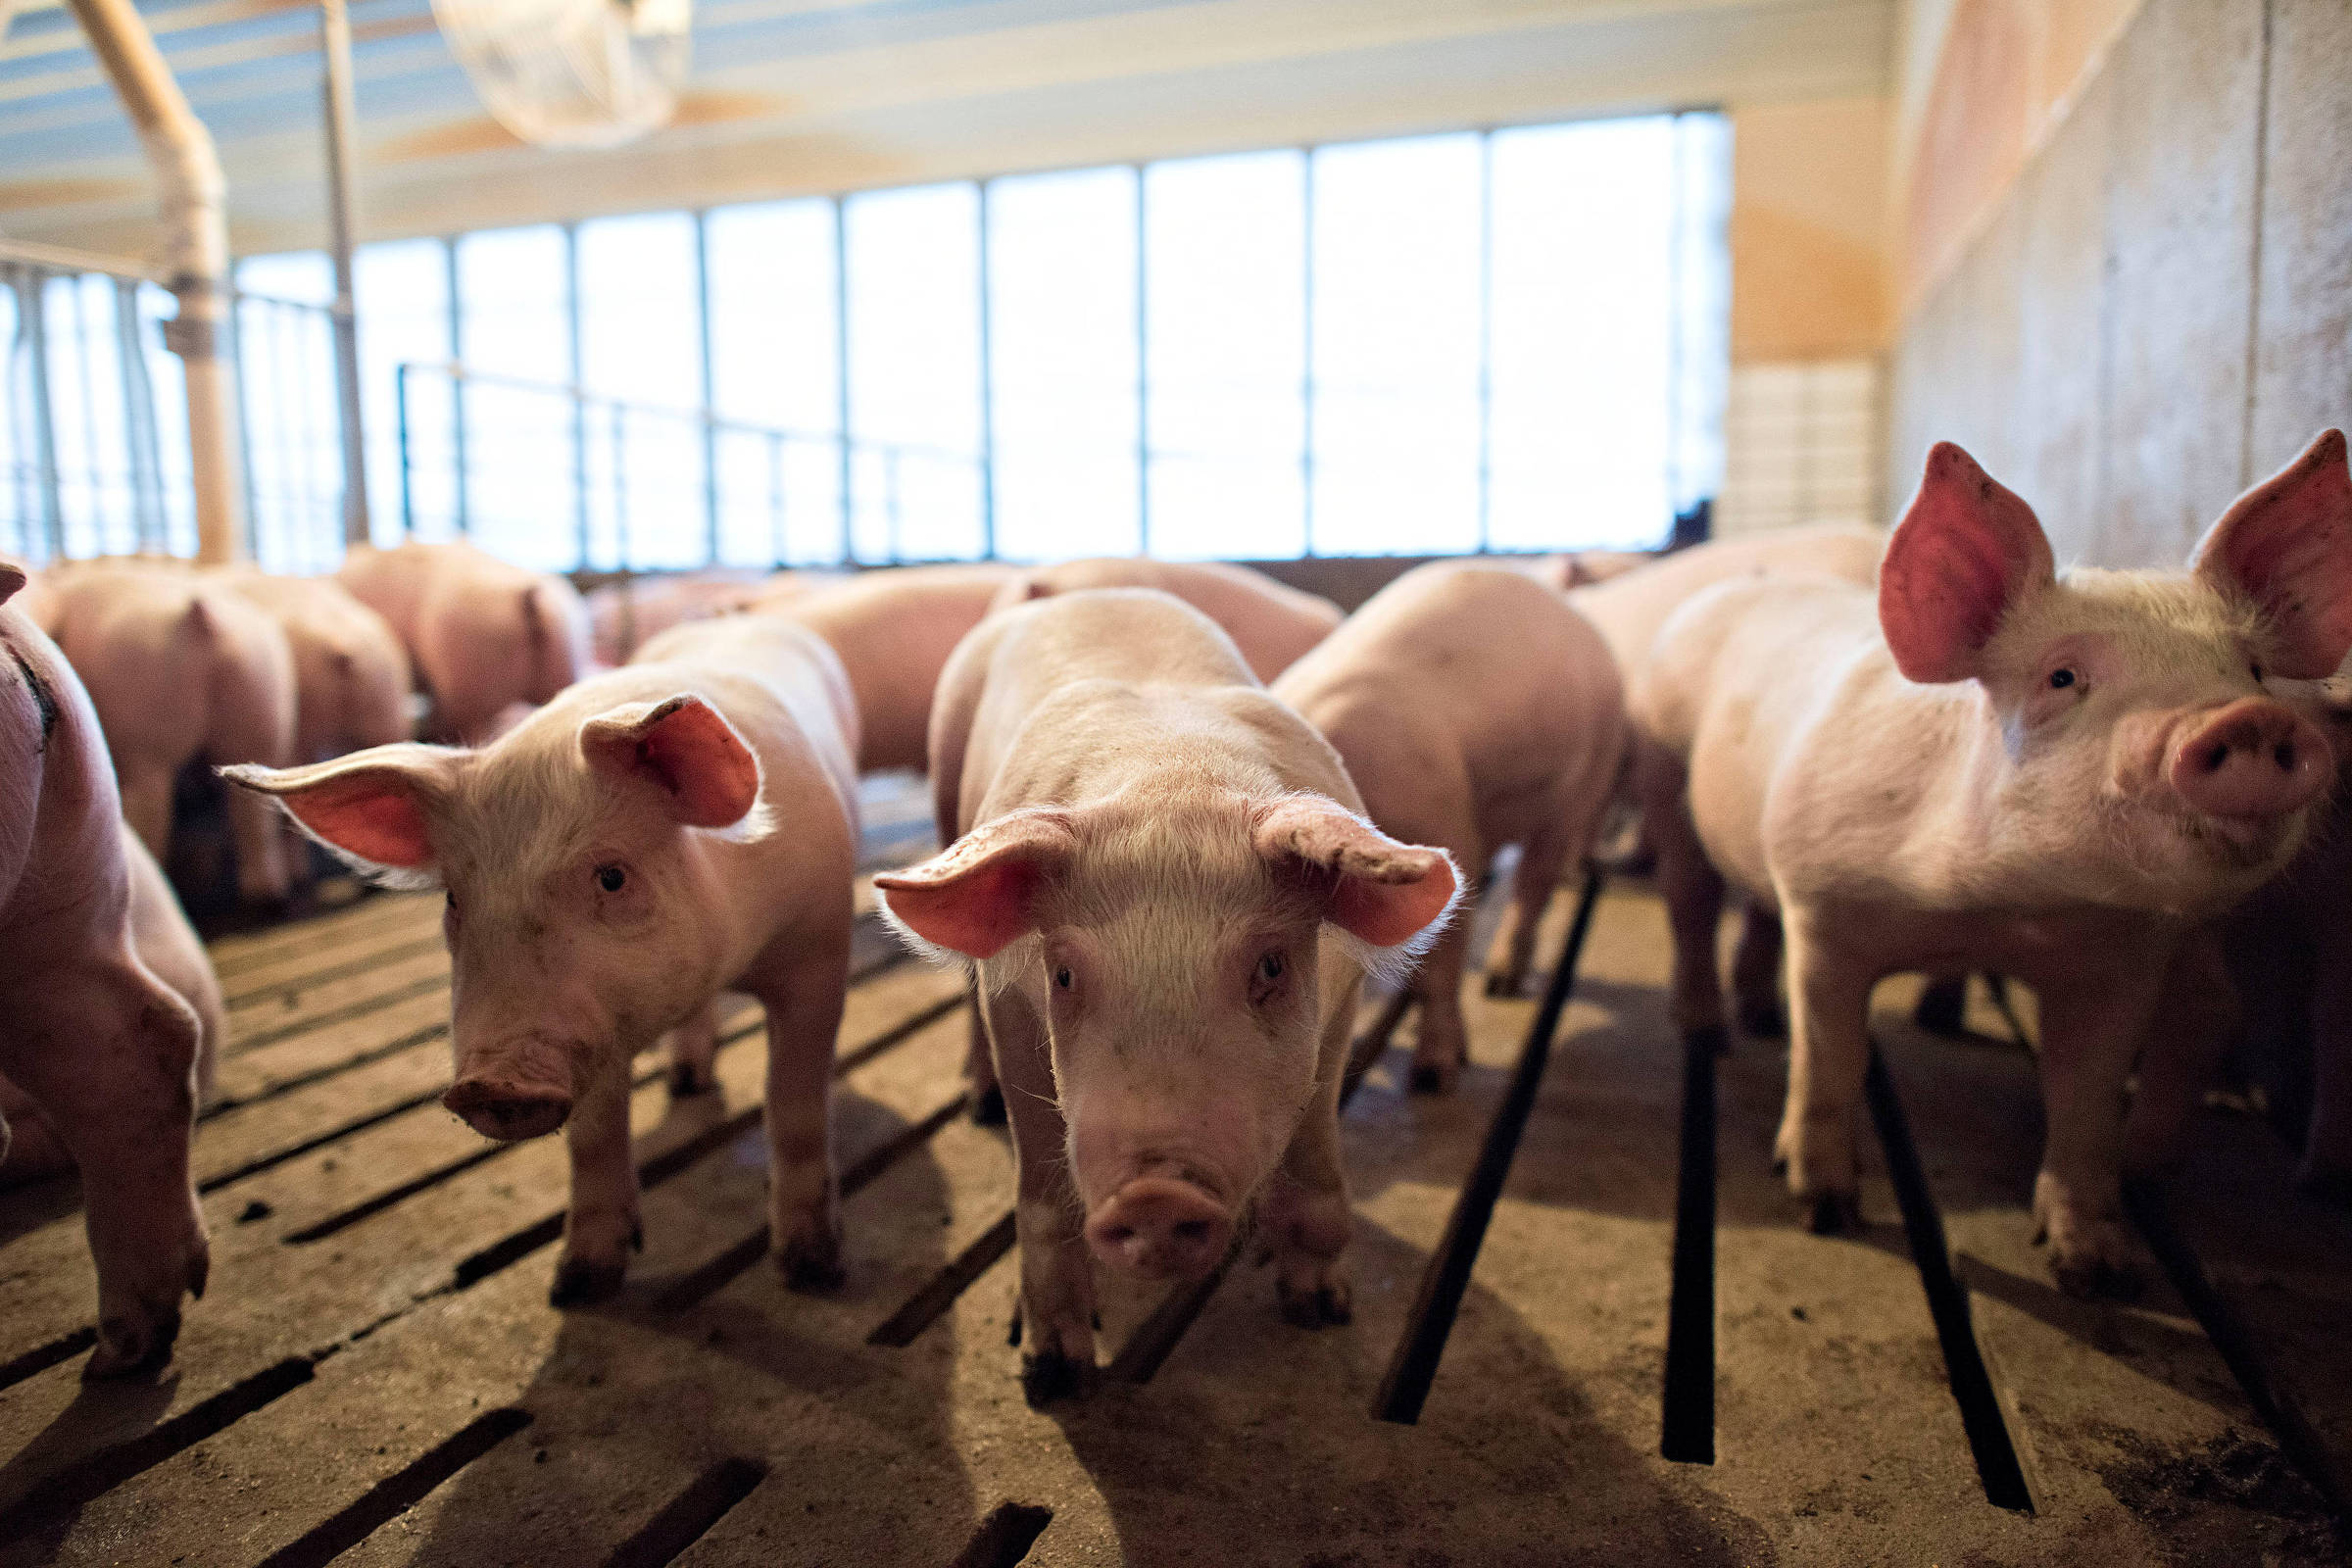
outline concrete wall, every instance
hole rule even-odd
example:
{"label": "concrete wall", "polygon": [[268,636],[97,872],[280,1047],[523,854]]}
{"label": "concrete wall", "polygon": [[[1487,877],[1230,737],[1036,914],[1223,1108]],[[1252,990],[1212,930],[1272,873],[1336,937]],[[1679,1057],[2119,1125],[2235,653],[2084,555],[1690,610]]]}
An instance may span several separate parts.
{"label": "concrete wall", "polygon": [[2110,565],[2177,562],[2238,490],[2286,462],[2323,426],[2352,422],[2352,4],[2344,0],[2147,0],[1949,268],[1908,316],[1894,350],[1887,493],[1907,495],[1933,439],[1957,439],[2037,507],[2062,557]]}

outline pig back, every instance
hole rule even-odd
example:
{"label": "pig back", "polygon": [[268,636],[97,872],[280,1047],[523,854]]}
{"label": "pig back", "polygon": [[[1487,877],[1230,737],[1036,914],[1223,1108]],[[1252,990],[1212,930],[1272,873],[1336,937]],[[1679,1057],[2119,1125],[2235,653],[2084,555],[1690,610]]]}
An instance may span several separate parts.
{"label": "pig back", "polygon": [[859,724],[858,763],[864,770],[924,767],[929,714],[942,672],[960,640],[985,616],[1013,568],[981,564],[970,565],[882,568],[810,591],[799,591],[777,602],[775,611],[821,635],[839,658],[855,696]]}
{"label": "pig back", "polygon": [[1226,563],[1176,563],[1138,559],[1104,558],[1069,562],[1029,571],[1000,599],[1000,609],[1028,597],[1104,588],[1152,589],[1170,594],[1202,612],[1229,634],[1259,680],[1269,682],[1328,636],[1345,618],[1333,602],[1290,587],[1254,569]]}

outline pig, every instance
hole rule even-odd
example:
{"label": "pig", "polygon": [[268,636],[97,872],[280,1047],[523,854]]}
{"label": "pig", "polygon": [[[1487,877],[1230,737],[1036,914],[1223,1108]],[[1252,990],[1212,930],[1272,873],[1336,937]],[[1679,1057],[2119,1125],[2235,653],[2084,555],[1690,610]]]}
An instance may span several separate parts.
{"label": "pig", "polygon": [[797,580],[776,585],[752,604],[753,612],[774,610],[822,636],[842,661],[855,694],[860,733],[858,764],[862,771],[922,768],[933,695],[942,670],[960,640],[987,613],[999,591],[1015,575],[1012,568],[990,563],[876,569],[814,588]]}
{"label": "pig", "polygon": [[409,543],[387,550],[356,547],[334,576],[347,591],[385,619],[406,648],[416,672],[434,699],[434,733],[461,741],[480,741],[510,704],[545,704],[592,667],[587,609],[569,582],[506,563],[464,541],[431,544]]}
{"label": "pig", "polygon": [[1123,587],[1154,589],[1169,593],[1208,615],[1232,637],[1260,682],[1270,682],[1332,632],[1343,620],[1343,612],[1329,600],[1289,587],[1252,568],[1222,563],[1176,563],[1135,558],[1101,558],[1028,569],[1004,589],[997,608],[1004,608],[1027,599],[1089,588]]}
{"label": "pig", "polygon": [[329,577],[279,576],[241,566],[220,569],[216,579],[273,617],[286,636],[294,664],[296,720],[292,761],[318,761],[350,751],[406,740],[412,731],[408,654],[387,622]]}
{"label": "pig", "polygon": [[576,683],[486,748],[459,750],[405,742],[293,769],[231,768],[234,782],[277,798],[301,827],[354,865],[395,885],[441,886],[447,897],[444,930],[452,956],[454,1078],[443,1103],[484,1136],[514,1141],[566,1130],[573,1196],[551,1299],[560,1307],[608,1298],[619,1289],[641,1227],[628,1123],[631,1058],[668,1030],[695,1021],[722,989],[750,993],[766,1007],[771,1237],[787,1282],[813,1290],[840,1279],[840,1218],[828,1138],[828,1090],[850,958],[856,852],[856,719],[845,673],[821,639],[776,616],[739,616],[683,624],[647,643],[630,663]]}
{"label": "pig", "polygon": [[931,731],[934,787],[956,799],[959,833],[935,858],[874,879],[886,915],[920,953],[971,960],[1013,1130],[1025,1391],[1033,1404],[1078,1391],[1094,1367],[1092,1256],[1146,1278],[1198,1278],[1215,1268],[1253,1210],[1287,1319],[1305,1326],[1348,1321],[1351,1298],[1343,1256],[1351,1222],[1338,1151],[1337,1106],[1362,973],[1398,970],[1452,910],[1457,877],[1443,849],[1399,844],[1367,822],[1341,760],[1312,728],[1259,686],[1230,638],[1199,612],[1157,591],[1098,590],[1059,595],[994,614],[963,641],[943,676]]}
{"label": "pig", "polygon": [[[132,951],[154,976],[195,1009],[199,1029],[194,1066],[198,1106],[211,1097],[215,1064],[225,1030],[223,996],[208,956],[157,863],[125,822],[119,831],[128,881],[128,911]],[[15,1134],[0,1153],[0,1188],[36,1180],[72,1167],[71,1144],[24,1092],[0,1075],[0,1121]]]}
{"label": "pig", "polygon": [[[1271,694],[1304,717],[1337,749],[1374,825],[1398,840],[1442,846],[1473,884],[1484,876],[1492,854],[1506,843],[1523,847],[1502,955],[1488,975],[1492,994],[1518,995],[1531,964],[1536,929],[1565,864],[1585,858],[1616,785],[1625,740],[1622,689],[1606,643],[1557,593],[1508,568],[1438,563],[1407,571],[1274,682]],[[1465,1057],[1467,1037],[1459,997],[1469,929],[1455,924],[1437,940],[1416,978],[1421,1022],[1410,1082],[1419,1091],[1450,1089]]]}
{"label": "pig", "polygon": [[[200,756],[213,762],[281,765],[292,760],[298,717],[294,661],[286,636],[274,618],[218,581],[172,563],[129,560],[82,564],[48,573],[55,640],[75,667],[104,728],[125,816],[157,860],[168,858],[175,779],[180,769]],[[263,803],[233,799],[227,803],[239,893],[249,904],[281,905],[292,891],[289,861],[272,814]]]}
{"label": "pig", "polygon": [[1816,1229],[1838,1230],[1855,1218],[1855,1116],[1869,1053],[1867,1006],[1874,982],[1892,971],[1986,968],[2024,979],[2038,995],[2048,1138],[2033,1202],[2058,1283],[2071,1294],[2132,1289],[2138,1273],[2120,1209],[2128,1078],[2186,930],[2255,891],[2292,858],[2333,773],[2326,737],[2267,684],[2328,675],[2352,646],[2352,485],[2342,434],[2328,430],[2286,469],[2236,500],[2203,538],[2187,571],[2059,571],[2034,511],[1949,443],[1931,451],[1919,490],[1890,539],[1877,588],[1791,579],[1728,582],[1688,603],[1660,632],[1630,707],[1645,737],[1643,794],[1675,935],[1672,1011],[1685,1030],[1721,1029],[1712,946],[1723,882],[1782,915],[1790,1014],[1790,1082],[1776,1150]]}
{"label": "pig", "polygon": [[[21,570],[0,562],[0,1071],[82,1171],[85,1224],[98,1278],[97,1340],[83,1374],[99,1378],[149,1370],[170,1359],[185,1296],[202,1297],[209,1269],[209,1240],[190,1178],[189,1156],[205,1024],[187,997],[168,985],[146,958],[184,959],[158,902],[160,879],[129,839],[95,710],[58,646],[7,602],[24,581]],[[0,1123],[0,1161],[11,1138]]]}
{"label": "pig", "polygon": [[[1883,530],[1852,525],[1829,524],[1790,527],[1713,541],[1627,566],[1621,558],[1604,558],[1607,569],[1583,575],[1564,573],[1557,584],[1570,589],[1568,601],[1595,626],[1607,643],[1629,692],[1641,677],[1659,630],[1684,603],[1716,583],[1734,579],[1793,576],[1822,576],[1874,587],[1887,537]],[[1786,1032],[1778,989],[1783,941],[1779,924],[1768,909],[1750,904],[1744,910],[1732,977],[1740,1027],[1750,1035],[1771,1038]],[[1632,737],[1628,786],[1640,770],[1641,731],[1637,725]],[[1653,858],[1645,828],[1633,855],[1637,865]],[[1589,557],[1556,558],[1573,564]]]}
{"label": "pig", "polygon": [[605,584],[584,596],[595,661],[604,665],[624,663],[645,641],[676,624],[735,611],[781,585],[771,585],[766,573],[754,570],[715,570],[629,577]]}

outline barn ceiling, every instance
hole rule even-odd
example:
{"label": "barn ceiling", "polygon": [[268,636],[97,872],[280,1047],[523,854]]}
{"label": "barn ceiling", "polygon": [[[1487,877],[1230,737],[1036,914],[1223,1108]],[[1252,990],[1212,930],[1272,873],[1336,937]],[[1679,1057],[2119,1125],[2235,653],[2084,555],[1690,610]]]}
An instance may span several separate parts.
{"label": "barn ceiling", "polygon": [[[1889,79],[1895,0],[698,0],[694,74],[674,125],[615,153],[553,153],[522,146],[487,118],[435,27],[427,0],[352,0],[361,135],[362,237],[375,238],[1184,154],[1669,107],[1880,94]],[[230,187],[234,244],[246,254],[319,244],[323,233],[317,11],[307,0],[147,0],[140,6],[188,96],[219,141]],[[0,234],[134,255],[153,249],[151,183],[134,138],[69,14],[54,0],[28,0],[0,44]]]}

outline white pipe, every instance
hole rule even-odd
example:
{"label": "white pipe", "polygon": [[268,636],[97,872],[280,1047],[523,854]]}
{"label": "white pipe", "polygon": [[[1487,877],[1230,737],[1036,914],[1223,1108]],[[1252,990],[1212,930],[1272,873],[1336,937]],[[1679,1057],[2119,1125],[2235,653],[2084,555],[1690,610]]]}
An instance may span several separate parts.
{"label": "white pipe", "polygon": [[246,540],[234,368],[222,350],[230,317],[224,180],[212,137],[191,110],[131,0],[67,0],[136,128],[158,180],[164,246],[161,270],[178,301],[177,318],[166,327],[166,343],[183,359],[199,550],[203,562],[228,562],[244,557]]}

